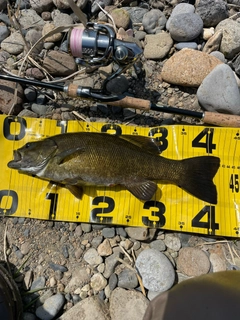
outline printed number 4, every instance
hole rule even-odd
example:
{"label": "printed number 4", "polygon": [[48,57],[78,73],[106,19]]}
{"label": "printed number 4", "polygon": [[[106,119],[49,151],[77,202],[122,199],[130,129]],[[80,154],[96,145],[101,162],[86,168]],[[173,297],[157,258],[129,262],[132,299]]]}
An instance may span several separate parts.
{"label": "printed number 4", "polygon": [[[215,233],[215,230],[219,230],[219,224],[215,222],[215,207],[213,206],[205,206],[192,220],[192,227],[203,228],[204,228],[208,229],[208,233],[212,235],[216,234]],[[207,214],[207,221],[200,221],[206,216]]]}

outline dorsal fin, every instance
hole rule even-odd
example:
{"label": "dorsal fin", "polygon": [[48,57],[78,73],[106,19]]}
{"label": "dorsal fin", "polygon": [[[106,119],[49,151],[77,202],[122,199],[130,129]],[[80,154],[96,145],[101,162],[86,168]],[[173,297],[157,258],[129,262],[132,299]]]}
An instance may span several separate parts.
{"label": "dorsal fin", "polygon": [[150,153],[156,154],[158,155],[161,153],[160,146],[155,138],[148,137],[136,135],[121,135],[118,137],[129,142],[141,148]]}

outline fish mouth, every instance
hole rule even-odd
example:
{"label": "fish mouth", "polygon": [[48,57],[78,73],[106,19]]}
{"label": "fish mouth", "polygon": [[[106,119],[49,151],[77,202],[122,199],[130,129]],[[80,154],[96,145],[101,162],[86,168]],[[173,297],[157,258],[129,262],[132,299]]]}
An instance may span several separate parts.
{"label": "fish mouth", "polygon": [[7,164],[8,167],[12,169],[19,169],[21,166],[22,159],[22,155],[18,150],[14,150],[13,155],[14,155],[14,159]]}

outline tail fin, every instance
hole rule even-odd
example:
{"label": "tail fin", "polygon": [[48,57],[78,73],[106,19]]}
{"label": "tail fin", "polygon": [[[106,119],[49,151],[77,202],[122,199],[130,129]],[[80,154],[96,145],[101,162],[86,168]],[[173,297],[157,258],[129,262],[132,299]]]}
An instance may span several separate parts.
{"label": "tail fin", "polygon": [[218,157],[210,156],[198,156],[200,157],[195,157],[182,160],[183,168],[183,173],[180,180],[180,187],[194,196],[202,200],[213,204],[217,204],[217,192],[216,187],[213,182],[213,179],[220,165],[220,160]]}

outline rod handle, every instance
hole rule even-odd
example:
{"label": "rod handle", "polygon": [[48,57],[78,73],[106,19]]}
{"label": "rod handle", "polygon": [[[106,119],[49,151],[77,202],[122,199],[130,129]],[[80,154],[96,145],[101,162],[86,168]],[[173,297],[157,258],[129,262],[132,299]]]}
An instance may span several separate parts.
{"label": "rod handle", "polygon": [[118,106],[124,108],[132,108],[146,111],[150,110],[151,105],[150,101],[132,97],[127,96],[122,99],[113,102],[109,102],[106,104],[113,106]]}
{"label": "rod handle", "polygon": [[224,114],[212,112],[204,112],[203,120],[205,124],[206,123],[219,126],[228,127],[240,127],[240,116],[236,115]]}

